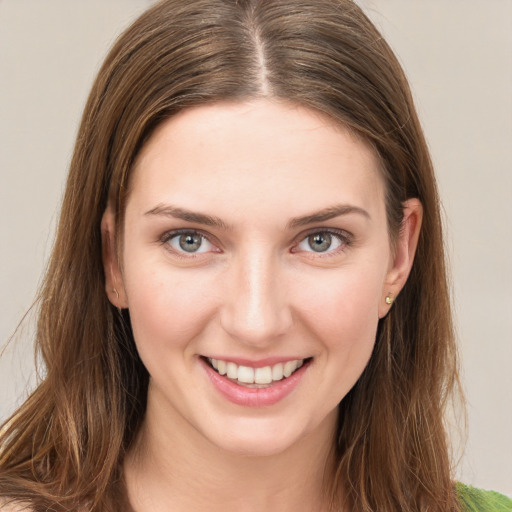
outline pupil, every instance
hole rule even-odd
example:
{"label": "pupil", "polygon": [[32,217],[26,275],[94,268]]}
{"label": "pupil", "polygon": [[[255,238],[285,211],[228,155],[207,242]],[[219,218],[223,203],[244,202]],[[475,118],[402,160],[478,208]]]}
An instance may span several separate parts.
{"label": "pupil", "polygon": [[310,247],[316,252],[323,252],[329,249],[331,245],[332,237],[327,233],[322,233],[320,234],[315,234],[310,236],[308,240]]}
{"label": "pupil", "polygon": [[180,236],[179,243],[181,248],[185,251],[189,252],[193,252],[197,251],[200,247],[202,242],[200,235],[190,234],[187,234]]}

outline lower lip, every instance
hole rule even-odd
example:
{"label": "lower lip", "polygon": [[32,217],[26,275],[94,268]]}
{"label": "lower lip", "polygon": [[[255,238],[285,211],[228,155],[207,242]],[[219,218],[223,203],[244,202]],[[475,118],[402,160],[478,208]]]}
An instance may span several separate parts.
{"label": "lower lip", "polygon": [[221,375],[212,368],[202,359],[200,359],[208,377],[215,388],[226,398],[231,402],[246,407],[262,407],[274,405],[282,400],[292,392],[299,384],[310,362],[305,363],[289,377],[276,382],[265,388],[249,388],[235,383]]}

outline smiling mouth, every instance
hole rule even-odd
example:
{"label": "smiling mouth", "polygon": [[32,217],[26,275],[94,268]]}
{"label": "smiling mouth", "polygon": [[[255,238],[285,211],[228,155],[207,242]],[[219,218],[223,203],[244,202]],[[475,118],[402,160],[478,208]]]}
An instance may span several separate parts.
{"label": "smiling mouth", "polygon": [[256,368],[240,365],[230,361],[223,360],[206,357],[202,357],[207,364],[220,375],[225,377],[235,383],[245,387],[262,388],[271,386],[273,383],[278,382],[289,377],[306,363],[310,362],[312,358],[299,359],[287,361],[283,363]]}

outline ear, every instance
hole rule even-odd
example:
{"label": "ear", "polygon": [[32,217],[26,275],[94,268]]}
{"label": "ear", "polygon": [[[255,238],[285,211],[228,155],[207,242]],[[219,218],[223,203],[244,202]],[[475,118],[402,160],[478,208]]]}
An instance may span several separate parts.
{"label": "ear", "polygon": [[379,318],[383,318],[388,312],[393,302],[405,284],[411,270],[418,242],[422,222],[423,210],[421,203],[417,198],[407,200],[403,205],[403,210],[404,214],[400,231],[396,244],[390,267],[387,273],[379,306]]}
{"label": "ear", "polygon": [[117,255],[115,233],[115,216],[109,203],[103,215],[101,224],[102,244],[102,254],[105,279],[106,292],[109,299],[112,304],[119,309],[128,308],[128,303],[120,267]]}

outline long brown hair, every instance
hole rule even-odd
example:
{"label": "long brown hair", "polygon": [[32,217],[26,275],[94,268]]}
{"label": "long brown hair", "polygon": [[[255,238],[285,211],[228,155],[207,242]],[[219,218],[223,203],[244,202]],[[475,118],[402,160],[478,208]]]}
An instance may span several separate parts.
{"label": "long brown hair", "polygon": [[98,75],[85,108],[70,169],[55,245],[39,298],[39,318],[36,342],[47,372],[35,391],[4,425],[0,439],[0,495],[13,497],[39,510],[115,510],[117,482],[123,457],[135,437],[145,411],[148,375],[135,350],[128,311],[118,312],[106,299],[100,222],[108,200],[114,206],[117,227],[122,226],[130,174],[137,154],[158,124],[183,109],[216,101],[245,99],[266,96],[284,98],[325,113],[364,138],[378,153],[386,185],[386,203],[391,240],[401,227],[403,201],[419,197],[424,209],[423,225],[412,274],[388,315],[379,324],[374,354],[360,379],[339,406],[339,423],[336,447],[337,467],[329,482],[333,510],[340,509],[339,494],[347,497],[352,511],[453,511],[458,507],[451,477],[450,459],[443,419],[444,404],[458,382],[437,192],[431,162],[405,76],[395,56],[371,22],[351,0],[164,0],[146,12],[117,40]]}

